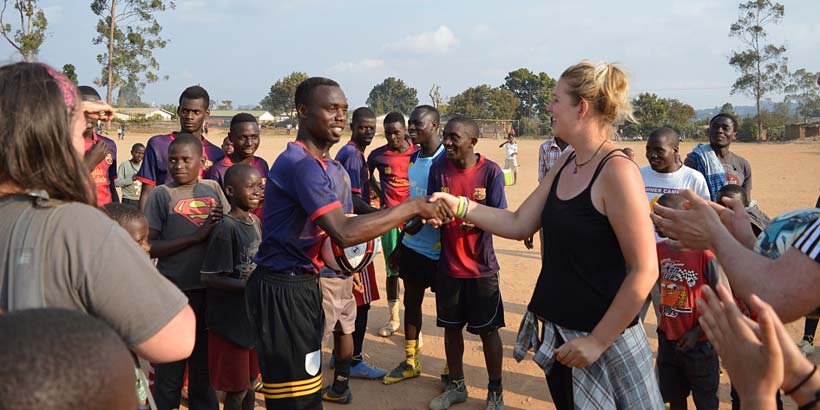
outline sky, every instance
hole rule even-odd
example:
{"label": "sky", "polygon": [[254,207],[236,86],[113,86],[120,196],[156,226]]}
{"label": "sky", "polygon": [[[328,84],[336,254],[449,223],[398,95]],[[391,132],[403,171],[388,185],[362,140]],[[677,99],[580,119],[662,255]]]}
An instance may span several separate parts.
{"label": "sky", "polygon": [[[159,14],[162,36],[170,40],[166,48],[155,52],[165,79],[146,87],[142,100],[150,104],[175,103],[184,87],[198,83],[207,89],[214,100],[233,100],[234,106],[258,104],[276,80],[297,70],[339,81],[352,107],[363,106],[371,89],[389,76],[397,77],[418,90],[419,103],[430,103],[429,92],[434,83],[440,86],[445,99],[481,83],[499,87],[507,73],[521,67],[558,77],[565,68],[583,59],[621,63],[631,78],[631,94],[646,92],[679,99],[698,109],[719,106],[728,101],[735,105],[753,105],[751,97],[729,93],[738,73],[727,63],[731,50],[740,48],[739,40],[728,37],[730,24],[738,18],[736,0],[695,0],[475,1],[281,0],[176,0],[176,8]],[[90,84],[101,75],[96,57],[104,47],[92,45],[97,18],[90,10],[88,0],[39,0],[49,20],[48,35],[37,59],[59,68],[68,63],[75,64],[80,84]],[[769,41],[786,45],[790,68],[820,72],[820,24],[817,0],[782,0],[786,14],[780,25],[769,27]],[[0,64],[19,60],[19,56],[4,40],[0,44]]]}

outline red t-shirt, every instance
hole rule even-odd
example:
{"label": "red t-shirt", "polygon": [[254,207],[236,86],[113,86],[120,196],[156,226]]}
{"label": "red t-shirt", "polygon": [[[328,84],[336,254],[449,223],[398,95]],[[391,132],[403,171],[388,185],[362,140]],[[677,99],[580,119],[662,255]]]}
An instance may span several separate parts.
{"label": "red t-shirt", "polygon": [[104,159],[92,170],[91,175],[96,188],[97,198],[97,206],[101,207],[112,202],[111,185],[117,177],[117,149],[114,141],[106,137],[92,132],[92,139],[84,139],[86,153],[98,140],[103,140],[109,149]]}
{"label": "red t-shirt", "polygon": [[384,195],[387,207],[395,206],[409,199],[409,182],[408,171],[410,158],[417,148],[411,144],[409,148],[401,153],[389,150],[386,145],[373,150],[368,157],[367,162],[369,167],[375,167],[379,172],[381,189]]}
{"label": "red t-shirt", "polygon": [[[431,166],[428,178],[428,194],[439,192],[446,192],[456,196],[465,196],[471,201],[488,206],[503,209],[507,209],[502,170],[497,164],[480,155],[476,165],[463,170],[455,166],[452,161],[443,156],[437,159]],[[494,250],[492,235],[476,227],[468,230],[462,229],[461,224],[465,220],[457,218],[454,221],[441,227],[441,252],[438,266],[439,272],[455,278],[469,279],[491,276],[499,271],[499,266]]]}
{"label": "red t-shirt", "polygon": [[[707,250],[676,250],[670,247],[665,240],[657,244],[657,249],[660,271],[661,314],[659,327],[668,340],[678,340],[688,331],[696,327],[699,314],[695,300],[701,296],[703,284],[714,286],[717,282],[718,270],[714,254]],[[700,340],[705,341],[707,336],[702,335]]]}

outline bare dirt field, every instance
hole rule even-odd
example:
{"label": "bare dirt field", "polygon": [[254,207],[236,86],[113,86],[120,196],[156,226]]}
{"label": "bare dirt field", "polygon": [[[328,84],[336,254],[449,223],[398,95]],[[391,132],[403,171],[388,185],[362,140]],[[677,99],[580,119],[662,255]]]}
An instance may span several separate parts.
{"label": "bare dirt field", "polygon": [[[507,327],[500,331],[504,346],[503,379],[506,409],[553,409],[543,373],[529,358],[517,364],[512,355],[518,325],[529,301],[541,264],[537,242],[534,250],[527,250],[522,243],[495,237],[494,242],[502,273],[501,287],[505,305]],[[799,142],[786,144],[734,144],[732,150],[749,160],[753,169],[753,187],[752,196],[771,217],[790,209],[813,206],[820,192],[820,143]],[[439,374],[445,363],[442,330],[435,327],[435,302],[433,294],[428,293],[424,301],[424,345],[422,351],[422,377],[387,386],[378,381],[353,380],[351,384],[354,397],[352,405],[324,404],[329,409],[426,409],[428,401],[440,393]],[[387,316],[386,300],[382,299],[373,303],[364,349],[367,361],[390,370],[404,358],[403,329],[388,339],[379,337],[376,330],[384,324]],[[463,409],[484,409],[487,379],[480,339],[469,334],[465,338],[464,365],[470,400],[454,408]],[[519,140],[519,161],[521,165],[518,184],[506,188],[509,207],[516,210],[537,184],[537,157],[540,140]],[[272,163],[291,138],[265,131],[257,154]],[[505,150],[497,148],[500,141],[482,138],[475,149],[496,162],[503,164]],[[131,144],[146,141],[151,135],[129,131],[125,141],[118,141],[119,161],[128,160]],[[729,409],[729,382],[725,372],[721,379],[721,409]],[[647,165],[643,142],[622,143],[633,148],[639,165]],[[652,349],[656,349],[655,319],[650,312],[646,327]],[[207,138],[219,146],[227,130],[212,128]],[[384,260],[379,256],[376,263],[381,294],[384,295]],[[803,322],[799,321],[789,325],[796,342],[802,333]],[[325,348],[325,382],[332,380],[332,371],[326,368],[329,349]],[[681,155],[685,156],[695,144],[690,141],[681,144]],[[371,149],[385,144],[383,136],[376,136]],[[820,364],[819,353],[810,358]],[[334,155],[345,140],[331,150]],[[258,395],[258,405],[264,407],[262,398]],[[796,408],[790,401],[787,408]]]}

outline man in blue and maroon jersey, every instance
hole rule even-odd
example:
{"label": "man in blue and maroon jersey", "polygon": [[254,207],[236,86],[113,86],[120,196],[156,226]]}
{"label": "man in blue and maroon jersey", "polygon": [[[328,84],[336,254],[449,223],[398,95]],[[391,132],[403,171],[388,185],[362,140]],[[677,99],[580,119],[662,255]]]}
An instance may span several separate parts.
{"label": "man in blue and maroon jersey", "polygon": [[[369,170],[371,174],[371,184],[381,200],[382,208],[389,208],[409,199],[410,193],[410,185],[408,173],[410,158],[416,150],[415,146],[409,143],[405,138],[406,130],[405,117],[400,113],[392,112],[387,114],[383,122],[387,144],[372,151],[367,160]],[[398,243],[399,228],[390,231],[382,237],[382,247],[385,260],[387,279],[386,285],[389,313],[388,322],[378,330],[381,337],[390,337],[400,326],[399,303],[399,288],[398,273],[389,268],[389,258]],[[376,169],[379,174],[378,182],[375,177]]]}
{"label": "man in blue and maroon jersey", "polygon": [[[84,161],[90,172],[96,188],[97,206],[101,207],[111,202],[119,202],[115,184],[117,177],[117,150],[116,143],[111,139],[96,133],[94,129],[99,118],[92,115],[86,115],[86,128],[83,134],[85,146]],[[79,86],[78,89],[83,100],[88,101],[97,101],[101,100],[99,93],[93,88],[89,86]]]}
{"label": "man in blue and maroon jersey", "polygon": [[[437,326],[445,328],[445,348],[450,380],[444,392],[430,402],[430,409],[446,409],[452,404],[465,401],[467,397],[462,361],[464,346],[462,330],[466,324],[467,331],[481,337],[489,379],[487,403],[503,409],[503,393],[501,381],[502,347],[498,329],[505,326],[503,304],[499,287],[499,265],[494,252],[492,235],[457,217],[454,222],[441,226],[441,250],[436,281]],[[443,136],[446,158],[439,159],[431,166],[428,182],[428,193],[445,192],[488,206],[505,209],[507,204],[504,192],[503,173],[498,165],[473,150],[478,138],[478,126],[471,118],[456,116],[448,121],[444,129]]]}
{"label": "man in blue and maroon jersey", "polygon": [[[222,159],[225,155],[221,148],[206,140],[202,134],[202,127],[204,122],[210,114],[209,106],[210,98],[208,92],[200,86],[192,86],[185,89],[180,97],[177,112],[179,119],[181,132],[193,134],[201,139],[203,148],[203,165],[200,171],[200,177],[204,177],[212,165]],[[168,172],[168,148],[178,132],[174,133],[154,136],[149,139],[146,148],[143,163],[137,175],[137,180],[143,183],[140,199],[140,208],[143,209],[149,194],[156,186],[165,184],[172,180]]]}
{"label": "man in blue and maroon jersey", "polygon": [[[233,149],[229,151],[223,151],[228,153],[225,157],[214,164],[207,174],[207,178],[214,180],[224,189],[224,177],[228,169],[235,164],[242,163],[252,166],[260,173],[262,185],[264,185],[269,169],[268,163],[262,158],[254,155],[260,145],[260,129],[256,118],[248,113],[239,113],[232,117],[229,133],[227,138]],[[262,219],[263,197],[258,208],[251,211],[258,217]]]}
{"label": "man in blue and maroon jersey", "polygon": [[[295,100],[300,126],[296,138],[273,163],[266,182],[261,245],[256,256],[257,268],[249,280],[246,291],[246,298],[251,321],[255,328],[257,349],[263,380],[263,392],[267,409],[322,409],[321,399],[348,404],[352,399],[348,383],[351,362],[342,351],[336,356],[334,383],[323,390],[321,368],[321,341],[324,330],[322,298],[318,283],[318,273],[325,267],[319,252],[326,236],[340,246],[347,247],[370,240],[409,219],[418,216],[436,223],[450,220],[449,210],[441,203],[430,203],[424,198],[405,202],[389,209],[359,216],[347,217],[335,188],[339,185],[337,173],[328,171],[328,164],[322,159],[331,146],[340,140],[346,124],[347,99],[337,82],[326,78],[314,77],[302,82],[296,89]],[[335,346],[336,350],[352,350],[352,346]]]}
{"label": "man in blue and maroon jersey", "polygon": [[[339,150],[335,159],[345,168],[349,176],[356,214],[363,214],[375,211],[369,204],[370,193],[369,172],[364,154],[366,147],[370,145],[375,134],[376,124],[376,117],[374,112],[365,106],[354,110],[350,124],[352,133],[351,140]],[[370,263],[360,274],[361,278],[361,291],[354,290],[357,306],[355,329],[353,336],[354,348],[350,376],[354,378],[377,379],[383,377],[387,372],[364,361],[362,354],[364,340],[371,302],[379,299],[374,263]]]}

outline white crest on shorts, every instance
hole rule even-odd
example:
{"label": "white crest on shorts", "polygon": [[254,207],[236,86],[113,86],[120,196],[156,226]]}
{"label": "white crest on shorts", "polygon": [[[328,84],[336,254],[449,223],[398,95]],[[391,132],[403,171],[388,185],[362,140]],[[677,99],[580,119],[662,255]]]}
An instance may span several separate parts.
{"label": "white crest on shorts", "polygon": [[320,370],[321,366],[321,352],[322,351],[319,350],[306,354],[305,359],[305,370],[309,375],[314,376],[318,374]]}

